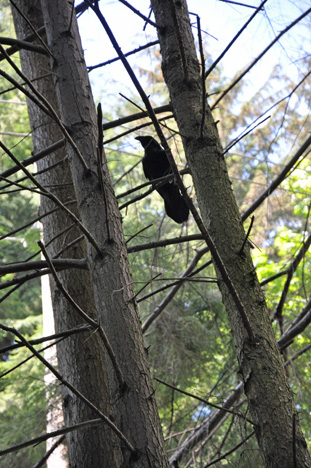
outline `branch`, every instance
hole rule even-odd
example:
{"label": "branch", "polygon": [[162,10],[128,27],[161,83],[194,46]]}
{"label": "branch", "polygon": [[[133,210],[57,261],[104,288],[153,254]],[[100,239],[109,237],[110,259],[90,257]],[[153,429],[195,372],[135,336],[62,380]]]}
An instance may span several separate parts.
{"label": "branch", "polygon": [[[33,345],[37,345],[47,341],[49,341],[60,338],[65,338],[74,334],[85,332],[90,330],[91,329],[89,325],[82,325],[82,326],[58,333],[44,337],[36,339],[28,340],[29,343]],[[3,354],[9,351],[25,346],[23,343],[16,343],[11,345],[4,348],[0,349],[0,354]]]}
{"label": "branch", "polygon": [[311,144],[311,134],[305,141],[292,158],[275,179],[269,186],[241,216],[243,221],[255,211],[267,197],[271,195],[271,194],[281,183],[285,179],[289,172],[303,154],[308,148]]}
{"label": "branch", "polygon": [[231,84],[225,91],[223,91],[219,97],[214,103],[211,107],[211,110],[213,110],[226,94],[245,76],[256,64],[270,49],[275,43],[279,41],[279,39],[306,16],[311,12],[311,8],[310,8],[300,16],[280,33],[263,51],[262,53],[258,55],[256,59],[247,67],[245,71],[240,74]]}
{"label": "branch", "polygon": [[152,249],[159,247],[165,247],[169,245],[177,244],[185,242],[187,242],[195,240],[203,240],[203,238],[202,234],[197,233],[199,234],[195,234],[186,236],[177,237],[172,239],[163,239],[159,241],[152,242],[145,244],[138,245],[126,248],[128,253],[133,253],[145,250]]}
{"label": "branch", "polygon": [[[4,275],[6,274],[32,270],[40,270],[48,267],[48,262],[41,260],[37,260],[39,261],[12,263],[4,266],[0,266],[0,275]],[[53,259],[52,261],[53,267],[57,269],[72,268],[83,269],[87,269],[88,267],[86,259]]]}
{"label": "branch", "polygon": [[195,428],[193,432],[181,445],[170,458],[169,462],[173,467],[175,462],[179,462],[183,457],[187,453],[201,440],[208,435],[212,435],[215,430],[226,420],[229,414],[226,409],[230,408],[237,402],[241,395],[243,391],[243,383],[241,382],[236,386],[232,392],[224,402],[222,408],[218,410],[213,411],[200,425]]}
{"label": "branch", "polygon": [[[124,117],[118,119],[114,121],[108,122],[103,124],[103,131],[120,126],[127,123],[138,120],[145,117],[150,117],[149,113],[147,111],[144,111]],[[172,112],[172,108],[171,104],[167,104],[153,109],[153,112],[156,114],[166,112]]]}
{"label": "branch", "polygon": [[217,463],[222,460],[242,446],[244,443],[254,435],[255,435],[255,431],[253,431],[247,436],[238,444],[232,449],[230,450],[220,457],[211,462],[204,466],[204,468],[207,468]]}
{"label": "branch", "polygon": [[4,143],[0,141],[0,146],[8,155],[20,168],[25,174],[34,184],[36,186],[42,191],[43,195],[47,197],[53,201],[68,214],[73,221],[79,226],[81,230],[89,241],[100,255],[102,255],[101,250],[96,241],[92,235],[85,227],[77,217],[77,216],[70,211],[54,194],[50,192],[41,185],[35,178],[19,161],[4,144]]}
{"label": "branch", "polygon": [[[36,162],[51,153],[56,151],[64,146],[65,146],[66,139],[62,139],[53,144],[41,151],[26,159],[20,162],[25,167]],[[8,177],[12,175],[21,170],[20,165],[15,165],[0,174],[1,177]]]}
{"label": "branch", "polygon": [[262,8],[263,6],[267,1],[268,0],[264,0],[249,19],[243,26],[230,42],[228,45],[215,61],[210,67],[205,74],[205,78],[209,77],[208,76],[217,65],[238,38],[247,27],[257,14]]}
{"label": "branch", "polygon": [[173,389],[182,394],[188,396],[201,402],[205,404],[204,405],[212,407],[219,410],[222,410],[239,417],[239,418],[243,418],[244,421],[248,421],[250,424],[254,425],[254,422],[244,416],[244,415],[223,407],[223,406],[216,405],[207,400],[204,399],[186,391],[182,390],[177,387],[166,382],[158,378],[154,377],[155,380],[164,385],[172,389]]}
{"label": "branch", "polygon": [[36,445],[45,441],[51,438],[78,430],[97,425],[101,424],[104,422],[101,418],[87,421],[71,426],[51,432],[44,434],[33,439],[31,439],[25,442],[8,448],[0,451],[0,456],[17,451],[21,449],[32,445]]}
{"label": "branch", "polygon": [[307,326],[311,323],[311,298],[305,306],[301,312],[292,323],[282,336],[279,338],[278,343],[281,349],[283,349],[288,346],[293,339],[299,334],[303,332]]}
{"label": "branch", "polygon": [[[41,110],[52,118],[58,126],[63,134],[67,139],[69,143],[72,147],[79,159],[85,171],[89,169],[84,159],[82,154],[77,146],[71,137],[65,126],[59,117],[53,106],[49,102],[33,85],[31,81],[24,75],[11,59],[4,49],[0,43],[0,49],[5,56],[8,62],[14,70],[26,83],[31,90],[33,94],[30,93],[16,82],[15,83],[23,93],[27,95],[33,102],[39,106]],[[4,72],[0,70],[3,76]],[[8,80],[12,82],[12,79]],[[40,103],[43,102],[43,105]]]}
{"label": "branch", "polygon": [[156,23],[151,20],[147,17],[141,13],[125,0],[119,0],[119,2],[123,4],[133,11],[134,13],[143,19],[144,19],[144,21],[150,24],[156,28],[159,28]]}
{"label": "branch", "polygon": [[62,435],[51,447],[44,455],[32,468],[41,468],[45,463],[50,456],[54,451],[65,439],[65,435]]}
{"label": "branch", "polygon": [[[148,43],[133,50],[129,52],[124,54],[125,56],[126,57],[132,55],[141,51],[152,46],[159,44],[159,41],[157,40]],[[120,60],[120,57],[116,57],[116,58],[111,59],[96,65],[87,67],[88,71],[89,72],[90,72],[95,69],[105,66]]]}
{"label": "branch", "polygon": [[[23,49],[39,53],[46,55],[49,55],[44,47],[37,44],[33,44],[28,42],[12,38],[4,37],[0,36],[0,44],[9,45],[15,45],[17,50]],[[4,55],[3,58],[5,58]]]}
{"label": "branch", "polygon": [[278,304],[273,318],[281,321],[283,308],[287,295],[292,278],[301,260],[303,259],[311,244],[311,235],[310,233],[303,245],[294,259],[286,270],[287,278],[283,288],[282,294],[280,300]]}
{"label": "branch", "polygon": [[167,295],[161,302],[154,310],[146,320],[142,326],[143,333],[145,333],[157,317],[162,313],[164,309],[176,294],[182,285],[183,283],[183,279],[186,279],[195,267],[203,255],[208,252],[208,248],[205,246],[196,252],[196,254],[187,268],[180,277],[180,281],[171,289]]}
{"label": "branch", "polygon": [[[3,235],[4,236],[0,236],[0,240],[2,240],[13,235],[22,230],[27,228],[27,227],[31,226],[36,222],[60,209],[60,208],[58,205],[57,207],[39,216],[38,216],[32,220],[20,227]],[[67,205],[69,205],[77,202],[76,201],[76,200],[69,200],[68,202],[64,202],[65,207]]]}

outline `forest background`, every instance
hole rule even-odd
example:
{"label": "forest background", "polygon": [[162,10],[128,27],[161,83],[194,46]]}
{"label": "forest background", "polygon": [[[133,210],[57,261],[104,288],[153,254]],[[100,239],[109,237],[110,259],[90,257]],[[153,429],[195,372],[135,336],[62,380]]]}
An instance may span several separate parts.
{"label": "forest background", "polygon": [[[175,225],[164,213],[162,200],[154,191],[133,203],[133,189],[145,182],[140,162],[143,152],[133,136],[155,134],[147,118],[141,118],[121,124],[115,120],[138,113],[136,92],[127,82],[119,80],[121,69],[108,64],[96,70],[89,69],[96,102],[102,102],[105,146],[109,170],[122,214],[124,233],[128,248],[135,290],[143,325],[160,305],[162,314],[145,328],[146,347],[153,376],[171,385],[155,381],[156,396],[168,453],[175,453],[193,431],[211,416],[214,405],[221,405],[238,383],[238,368],[229,323],[223,307],[213,268],[193,218],[182,226]],[[226,161],[240,211],[244,214],[278,176],[283,181],[255,210],[249,238],[253,245],[252,255],[258,277],[263,286],[275,333],[278,339],[309,310],[310,284],[309,224],[310,206],[310,158],[308,150],[282,178],[282,171],[310,135],[310,40],[310,14],[276,44],[267,62],[260,62],[217,103],[213,113],[225,152]],[[1,372],[0,435],[3,447],[9,447],[45,432],[47,409],[58,401],[58,385],[51,385],[47,394],[43,367],[24,349],[8,349],[12,344],[12,333],[2,333],[0,343],[2,350]],[[1,266],[37,259],[40,228],[38,220],[39,197],[31,191],[1,179]],[[20,278],[24,273],[2,271],[1,323],[18,330],[29,340],[43,337],[40,279]],[[182,466],[203,466],[236,447],[224,460],[239,466],[264,466],[254,437],[238,447],[248,434],[245,422],[230,414],[214,432],[188,451]],[[306,439],[310,440],[310,378],[309,367],[310,331],[305,327],[284,352],[286,370]],[[8,81],[1,75],[1,134],[3,142],[21,161],[30,156],[32,149],[25,99],[22,91],[8,90]],[[268,4],[245,34],[250,35],[256,56],[287,26],[307,9],[307,2],[279,4],[275,2],[271,11]],[[154,45],[129,59],[154,107],[168,105],[169,99],[161,72],[158,46]],[[244,62],[234,76],[226,76],[229,65],[222,61],[229,59],[239,65],[238,58],[245,57],[243,36],[211,72],[207,86],[210,106],[216,102],[221,94],[247,67]],[[44,453],[46,447],[42,444],[1,457],[0,467],[34,466]],[[86,63],[90,67],[115,57],[100,35],[91,40],[86,40]],[[200,15],[207,70],[223,49],[209,34],[218,35]],[[165,132],[179,168],[185,168],[185,161],[174,121],[165,119],[167,126]],[[14,37],[8,2],[1,2],[1,36]],[[230,7],[231,16],[243,22],[250,16],[246,6],[217,3],[219,14]],[[138,46],[156,39],[155,35],[149,35],[152,26],[148,25],[135,39]],[[13,163],[3,153],[0,170],[3,178]],[[91,13],[80,15],[82,39],[89,24]],[[185,174],[184,182],[190,196],[197,203],[190,175]],[[237,409],[247,415],[246,403],[241,400]],[[193,35],[197,37],[196,20],[193,20]],[[3,70],[11,73],[10,67],[2,61]],[[181,280],[194,264],[190,277]],[[196,6],[189,2],[189,11],[196,11]],[[203,399],[198,401],[180,390]],[[148,9],[142,7],[141,11],[148,17]],[[123,16],[114,12],[111,19]],[[122,49],[127,52],[126,39]],[[247,218],[245,230],[251,225]],[[109,121],[117,123],[108,128]],[[13,59],[19,64],[17,53]],[[145,22],[141,19],[141,32]]]}

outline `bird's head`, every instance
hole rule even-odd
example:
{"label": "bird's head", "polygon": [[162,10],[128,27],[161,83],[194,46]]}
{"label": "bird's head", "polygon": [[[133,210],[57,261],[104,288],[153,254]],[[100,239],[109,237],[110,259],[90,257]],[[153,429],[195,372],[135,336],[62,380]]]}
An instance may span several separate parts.
{"label": "bird's head", "polygon": [[156,144],[158,147],[159,145],[153,137],[149,136],[139,136],[134,138],[139,141],[141,141],[140,142],[144,149],[145,149],[151,145],[153,146]]}

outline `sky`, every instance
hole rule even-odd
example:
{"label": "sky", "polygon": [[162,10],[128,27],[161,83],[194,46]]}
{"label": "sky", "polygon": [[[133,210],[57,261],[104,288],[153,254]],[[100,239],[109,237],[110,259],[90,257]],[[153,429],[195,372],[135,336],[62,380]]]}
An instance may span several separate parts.
{"label": "sky", "polygon": [[[226,76],[231,78],[240,70],[252,61],[274,38],[281,31],[304,11],[310,7],[309,2],[304,0],[295,1],[287,0],[268,0],[265,6],[265,11],[258,14],[221,62]],[[212,58],[216,59],[229,42],[253,13],[255,9],[244,6],[230,4],[220,0],[188,0],[188,11],[198,14],[201,20],[201,28],[205,33]],[[310,49],[311,40],[310,33],[301,25],[294,27],[291,33],[286,35],[266,56],[254,69],[248,76],[248,85],[246,93],[250,96],[264,84],[276,64],[281,64],[292,77],[299,76],[299,65],[297,61],[303,44]],[[144,32],[144,21],[117,0],[100,0],[99,5],[123,52],[125,53],[139,46],[156,39],[156,30],[149,24]],[[105,32],[92,11],[86,11],[79,20],[79,24],[87,65],[93,65],[114,58],[116,54],[107,37]],[[104,88],[112,97],[116,93],[128,94],[136,91],[121,64],[117,63],[89,73],[94,87],[94,94],[96,100]],[[145,0],[132,0],[132,5],[147,17],[149,13],[149,2]],[[140,55],[138,60],[143,61],[143,66],[152,69],[152,60],[148,54]],[[260,4],[260,0],[240,0],[246,4],[255,7]],[[129,61],[134,68],[137,64],[137,57],[133,56]],[[192,32],[196,37],[196,28]]]}

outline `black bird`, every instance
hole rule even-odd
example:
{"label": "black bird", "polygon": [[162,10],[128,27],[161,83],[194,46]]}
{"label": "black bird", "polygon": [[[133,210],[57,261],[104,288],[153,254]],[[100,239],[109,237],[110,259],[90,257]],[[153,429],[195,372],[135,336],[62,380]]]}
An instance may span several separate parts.
{"label": "black bird", "polygon": [[[153,137],[147,136],[140,136],[136,138],[142,145],[145,150],[145,154],[142,160],[144,173],[147,179],[151,180],[159,178],[173,173],[165,152],[158,142]],[[189,213],[189,209],[185,201],[181,195],[178,187],[172,180],[156,188],[156,189],[164,200],[166,213],[171,218],[177,223],[182,223],[188,220]]]}

